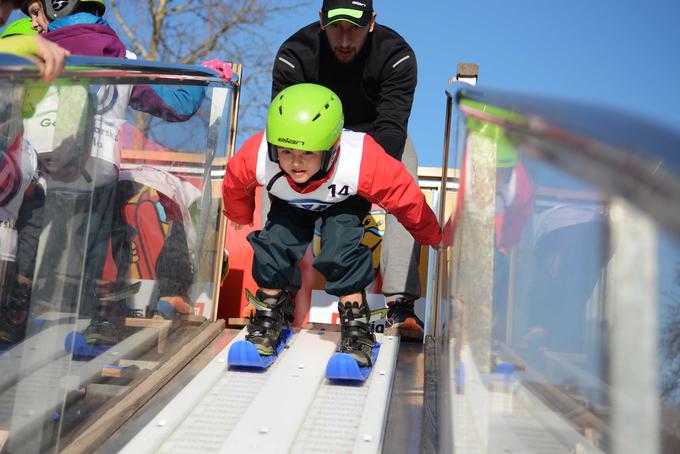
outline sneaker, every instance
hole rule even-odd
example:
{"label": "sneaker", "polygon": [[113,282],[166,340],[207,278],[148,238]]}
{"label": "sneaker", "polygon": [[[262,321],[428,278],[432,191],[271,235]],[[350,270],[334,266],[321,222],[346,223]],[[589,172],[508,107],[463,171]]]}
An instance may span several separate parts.
{"label": "sneaker", "polygon": [[290,295],[287,291],[282,291],[277,295],[269,295],[258,289],[255,297],[249,300],[254,306],[254,313],[250,313],[247,329],[246,339],[255,345],[260,355],[267,356],[273,355],[280,340],[282,330],[289,327],[294,317],[294,308]]}
{"label": "sneaker", "polygon": [[0,342],[13,344],[23,340],[25,333],[26,323],[28,316],[28,303],[30,300],[30,287],[22,284],[18,284],[10,291],[4,306],[0,310]]}
{"label": "sneaker", "polygon": [[85,330],[83,333],[87,344],[109,345],[114,345],[122,341],[127,335],[127,331],[122,324],[109,320],[93,319],[90,325]]}
{"label": "sneaker", "polygon": [[83,331],[83,335],[87,344],[111,345],[115,345],[127,337],[128,331],[125,327],[125,319],[127,308],[126,304],[117,304],[103,303],[98,306],[92,319],[89,326]]}
{"label": "sneaker", "polygon": [[10,322],[5,318],[4,313],[0,315],[0,343],[15,344],[21,341],[23,337],[23,326],[14,324]]}
{"label": "sneaker", "polygon": [[157,303],[156,310],[164,319],[172,319],[193,313],[191,305],[187,302],[183,296],[173,296],[171,297],[161,297]]}
{"label": "sneaker", "polygon": [[348,354],[354,358],[361,367],[372,366],[372,350],[375,343],[375,338],[370,320],[370,309],[366,301],[365,293],[362,292],[362,302],[352,302],[338,303],[338,308],[341,325],[341,337],[340,344],[337,351]]}
{"label": "sneaker", "polygon": [[402,340],[422,341],[424,334],[424,324],[417,316],[414,311],[414,307],[415,297],[403,296],[387,303],[388,307],[388,312],[385,327],[385,334],[401,336]]}

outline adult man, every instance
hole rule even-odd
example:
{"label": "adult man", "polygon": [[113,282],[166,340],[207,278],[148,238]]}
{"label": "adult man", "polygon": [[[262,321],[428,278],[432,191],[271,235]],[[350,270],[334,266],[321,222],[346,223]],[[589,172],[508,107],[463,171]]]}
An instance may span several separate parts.
{"label": "adult man", "polygon": [[[417,79],[416,61],[414,52],[402,37],[388,27],[376,24],[376,14],[373,10],[372,0],[324,0],[319,21],[304,27],[283,42],[274,61],[272,97],[288,86],[304,82],[320,84],[333,90],[340,98],[345,108],[345,128],[368,133],[393,157],[403,162],[411,175],[416,179],[417,161],[413,147],[405,147],[407,136],[407,126]],[[423,324],[414,314],[413,303],[421,294],[418,266],[420,250],[411,236],[392,215],[387,215],[381,258],[381,271],[383,278],[383,290],[389,307],[387,324],[407,337],[422,338]]]}

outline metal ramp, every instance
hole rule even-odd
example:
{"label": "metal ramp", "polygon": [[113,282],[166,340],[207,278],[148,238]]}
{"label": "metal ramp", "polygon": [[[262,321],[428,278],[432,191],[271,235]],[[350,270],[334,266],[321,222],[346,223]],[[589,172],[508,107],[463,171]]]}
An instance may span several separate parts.
{"label": "metal ramp", "polygon": [[303,453],[321,452],[332,453],[378,453],[381,449],[399,344],[399,337],[377,335],[381,350],[371,374],[363,386],[331,384],[324,378],[326,363],[335,350],[340,334],[322,329],[302,329],[295,334],[276,362],[262,373],[227,370],[226,359],[230,345],[246,336],[244,329],[162,410],[122,449],[123,453],[157,452],[166,453],[230,452]]}

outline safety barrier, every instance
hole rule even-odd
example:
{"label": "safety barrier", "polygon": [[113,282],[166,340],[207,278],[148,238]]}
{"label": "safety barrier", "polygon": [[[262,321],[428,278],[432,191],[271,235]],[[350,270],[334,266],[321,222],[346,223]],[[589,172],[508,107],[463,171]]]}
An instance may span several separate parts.
{"label": "safety barrier", "polygon": [[680,284],[680,135],[635,117],[587,105],[520,96],[457,84],[447,92],[445,159],[462,168],[455,211],[442,198],[439,212],[453,211],[452,216],[442,217],[447,248],[437,259],[437,286],[428,320],[423,451],[429,452],[601,452],[634,453],[672,452],[680,445],[678,375]]}
{"label": "safety barrier", "polygon": [[233,152],[239,95],[238,64],[232,81],[228,83],[206,68],[117,59],[72,57],[66,60],[66,71],[50,86],[41,82],[33,62],[10,55],[0,55],[0,296],[2,315],[0,322],[0,450],[29,453],[46,451],[91,452],[223,330],[224,322],[214,322],[222,262],[224,230],[220,185],[228,155]]}

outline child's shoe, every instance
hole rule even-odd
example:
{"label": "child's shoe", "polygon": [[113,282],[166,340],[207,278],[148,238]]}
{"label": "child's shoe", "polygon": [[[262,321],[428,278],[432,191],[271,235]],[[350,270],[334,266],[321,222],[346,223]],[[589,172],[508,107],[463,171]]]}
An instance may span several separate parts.
{"label": "child's shoe", "polygon": [[191,314],[193,312],[192,307],[183,296],[174,296],[170,297],[161,297],[157,304],[156,311],[165,319],[172,319]]}
{"label": "child's shoe", "polygon": [[294,307],[290,295],[287,291],[282,291],[276,295],[268,295],[260,290],[256,291],[256,297],[251,300],[254,306],[255,312],[250,314],[247,332],[246,339],[255,345],[260,355],[267,356],[273,355],[280,340],[282,330],[289,327],[294,318]]}
{"label": "child's shoe", "polygon": [[119,343],[130,334],[130,330],[125,327],[125,318],[130,315],[130,311],[125,301],[117,301],[113,302],[107,301],[102,301],[97,306],[95,310],[90,324],[83,333],[87,344],[112,345]]}
{"label": "child's shoe", "polygon": [[22,284],[16,284],[9,293],[5,303],[0,310],[0,342],[13,344],[19,342],[24,339],[30,299],[30,287]]}
{"label": "child's shoe", "polygon": [[372,349],[376,342],[370,322],[370,309],[366,301],[365,293],[362,292],[362,302],[350,302],[338,303],[338,309],[340,317],[341,327],[341,338],[338,352],[346,353],[352,356],[356,360],[360,367],[372,366]]}
{"label": "child's shoe", "polygon": [[424,324],[417,316],[414,311],[414,304],[415,298],[408,296],[404,296],[395,299],[395,300],[387,303],[388,307],[388,311],[385,329],[385,333],[391,335],[399,335],[403,340],[422,341],[424,333]]}
{"label": "child's shoe", "polygon": [[83,333],[87,344],[108,345],[114,345],[122,341],[126,337],[127,331],[121,323],[113,320],[97,319],[93,319],[90,324]]}

